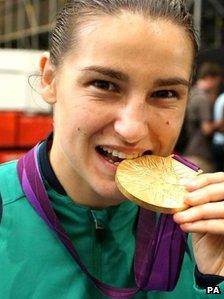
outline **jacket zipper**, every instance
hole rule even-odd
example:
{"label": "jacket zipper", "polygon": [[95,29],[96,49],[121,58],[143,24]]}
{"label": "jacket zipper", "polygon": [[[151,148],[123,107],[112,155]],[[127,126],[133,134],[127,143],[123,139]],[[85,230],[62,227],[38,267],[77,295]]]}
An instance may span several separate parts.
{"label": "jacket zipper", "polygon": [[[98,278],[100,280],[102,280],[102,268],[101,264],[102,254],[102,247],[101,242],[103,241],[105,230],[102,224],[100,223],[95,214],[94,211],[91,210],[91,215],[94,223],[93,238],[93,250],[92,252],[93,260],[94,276]],[[96,289],[96,296],[93,297],[99,299],[101,299],[105,297],[99,293],[101,292],[98,289],[98,292]]]}

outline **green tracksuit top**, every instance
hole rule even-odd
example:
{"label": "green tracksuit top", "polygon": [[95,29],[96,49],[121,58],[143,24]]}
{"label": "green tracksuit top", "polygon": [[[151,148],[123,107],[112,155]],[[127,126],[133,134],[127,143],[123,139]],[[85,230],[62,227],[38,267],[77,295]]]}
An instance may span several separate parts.
{"label": "green tracksuit top", "polygon": [[[0,165],[0,191],[3,202],[3,213],[0,228],[0,299],[86,299],[107,298],[100,293],[81,270],[56,236],[36,213],[24,195],[19,182],[16,170],[16,161]],[[67,233],[74,244],[82,260],[93,275],[106,283],[119,287],[127,287],[134,286],[133,271],[133,259],[135,244],[134,237],[138,207],[134,204],[128,201],[115,207],[111,207],[101,210],[95,210],[77,205],[68,197],[58,193],[45,181],[47,192],[51,200],[54,209]],[[223,295],[207,295],[204,289],[197,287],[194,277],[194,262],[186,253],[178,284],[173,292],[140,292],[132,298],[167,299],[193,298],[198,299],[221,298]],[[104,227],[105,235],[102,241],[96,237],[96,222]],[[224,282],[218,285],[224,295]]]}

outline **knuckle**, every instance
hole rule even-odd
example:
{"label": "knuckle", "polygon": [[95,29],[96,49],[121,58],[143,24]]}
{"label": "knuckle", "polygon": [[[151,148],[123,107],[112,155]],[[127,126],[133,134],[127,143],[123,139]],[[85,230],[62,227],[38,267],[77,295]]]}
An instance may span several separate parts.
{"label": "knuckle", "polygon": [[199,211],[200,217],[204,218],[207,214],[208,209],[206,205],[202,205],[199,207]]}
{"label": "knuckle", "polygon": [[218,172],[217,175],[220,180],[223,180],[224,183],[224,172]]}
{"label": "knuckle", "polygon": [[198,180],[199,179],[201,184],[204,185],[202,184],[206,185],[207,183],[207,185],[212,183],[216,181],[221,182],[223,182],[224,184],[224,172],[218,172],[216,173],[208,173],[198,176]]}
{"label": "knuckle", "polygon": [[200,183],[203,184],[207,184],[211,182],[212,176],[214,174],[209,174],[211,173],[207,174],[204,174],[202,177],[202,174],[200,178],[199,176],[200,180]]}

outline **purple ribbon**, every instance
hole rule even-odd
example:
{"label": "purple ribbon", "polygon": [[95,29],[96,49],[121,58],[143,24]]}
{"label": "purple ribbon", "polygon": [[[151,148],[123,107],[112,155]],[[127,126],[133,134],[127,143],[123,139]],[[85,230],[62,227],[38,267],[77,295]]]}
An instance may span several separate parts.
{"label": "purple ribbon", "polygon": [[[137,229],[135,257],[134,258],[134,269],[136,286],[132,288],[117,288],[106,284],[100,281],[90,274],[86,267],[82,262],[73,244],[60,223],[52,207],[49,199],[40,173],[37,158],[39,144],[37,145],[18,161],[17,168],[20,182],[25,195],[32,206],[49,227],[58,237],[67,249],[80,268],[103,294],[112,298],[130,298],[135,294],[142,290],[147,291],[153,290],[160,291],[172,291],[175,287],[179,277],[186,245],[186,241],[187,235],[181,231],[180,227],[173,221],[172,215],[161,214],[157,226],[155,223],[155,213],[140,207],[139,213]],[[196,171],[195,164],[194,166],[182,160],[180,161]],[[176,155],[174,156],[178,161],[182,158]]]}

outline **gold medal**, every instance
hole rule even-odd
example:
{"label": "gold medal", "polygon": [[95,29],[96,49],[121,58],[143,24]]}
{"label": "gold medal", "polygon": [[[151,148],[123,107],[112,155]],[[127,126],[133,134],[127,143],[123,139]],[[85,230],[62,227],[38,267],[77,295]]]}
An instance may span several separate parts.
{"label": "gold medal", "polygon": [[135,159],[125,160],[118,165],[115,177],[115,181],[119,190],[120,190],[122,194],[140,206],[144,208],[152,210],[156,212],[167,213],[172,214],[178,211],[184,210],[189,207],[183,202],[187,192],[184,186],[180,185],[180,179],[186,179],[195,177],[203,171],[195,171],[183,164],[173,158],[174,156],[162,157],[151,155],[146,155]]}

